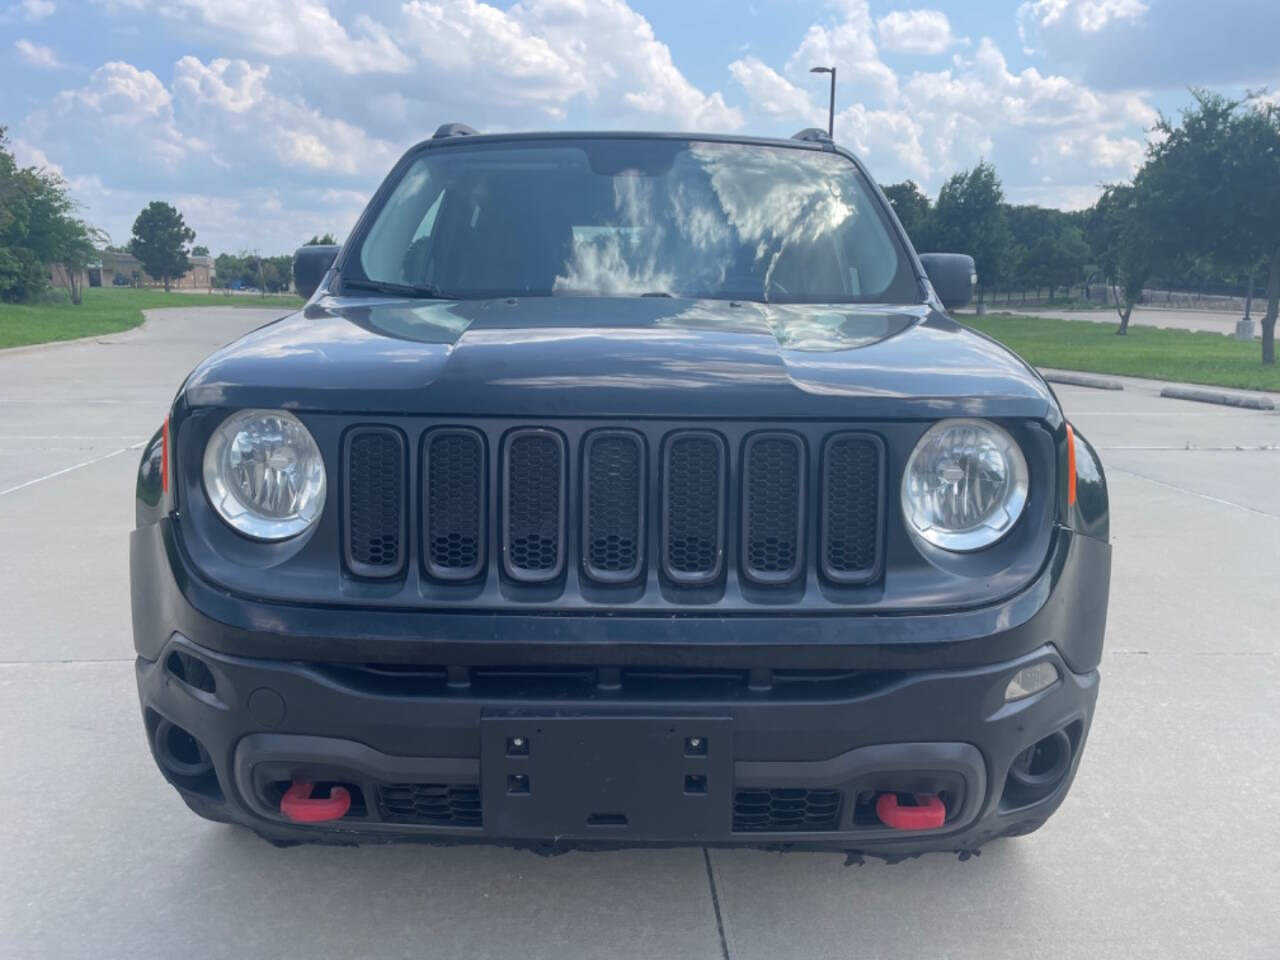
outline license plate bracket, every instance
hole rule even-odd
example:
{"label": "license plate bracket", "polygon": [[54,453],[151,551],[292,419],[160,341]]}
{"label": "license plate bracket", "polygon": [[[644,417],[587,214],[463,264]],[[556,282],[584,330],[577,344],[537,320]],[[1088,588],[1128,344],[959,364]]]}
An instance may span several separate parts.
{"label": "license plate bracket", "polygon": [[499,835],[524,838],[645,839],[699,839],[726,835],[730,832],[733,762],[730,718],[720,717],[584,716],[558,717],[488,716],[481,720],[481,793],[486,829]]}

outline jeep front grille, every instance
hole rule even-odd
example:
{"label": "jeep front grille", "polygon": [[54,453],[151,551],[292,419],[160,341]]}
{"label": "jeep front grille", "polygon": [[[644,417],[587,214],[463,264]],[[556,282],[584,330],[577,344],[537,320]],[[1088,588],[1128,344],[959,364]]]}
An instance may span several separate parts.
{"label": "jeep front grille", "polygon": [[[764,429],[736,426],[562,421],[538,426],[476,421],[471,424],[426,423],[416,431],[377,426],[351,428],[344,447],[345,499],[343,536],[348,569],[362,579],[403,577],[415,555],[424,599],[450,601],[545,603],[569,592],[580,606],[655,598],[669,603],[708,604],[731,590],[751,604],[787,603],[819,583],[835,598],[882,575],[887,463],[882,440],[873,433],[812,424]],[[416,444],[417,460],[406,452]]]}

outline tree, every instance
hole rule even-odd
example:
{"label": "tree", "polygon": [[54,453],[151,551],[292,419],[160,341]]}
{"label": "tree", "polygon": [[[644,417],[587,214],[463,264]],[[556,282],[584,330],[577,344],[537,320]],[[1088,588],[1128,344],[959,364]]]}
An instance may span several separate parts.
{"label": "tree", "polygon": [[32,214],[32,179],[29,171],[19,168],[12,153],[6,147],[7,140],[5,128],[0,126],[0,298],[11,301],[26,299],[44,289],[48,281],[43,266],[30,247],[28,237]]}
{"label": "tree", "polygon": [[336,244],[336,240],[332,234],[327,232],[323,236],[313,235],[311,239],[307,241],[304,245],[331,245]]}
{"label": "tree", "polygon": [[1040,236],[1022,258],[1023,274],[1038,287],[1042,285],[1048,286],[1051,299],[1059,287],[1068,287],[1081,278],[1084,267],[1090,257],[1090,250],[1077,226],[1065,223]]}
{"label": "tree", "polygon": [[1126,335],[1133,307],[1140,301],[1146,283],[1151,274],[1153,259],[1151,229],[1142,219],[1135,188],[1127,184],[1112,184],[1104,187],[1103,193],[1086,216],[1086,234],[1091,250],[1105,281],[1112,290],[1120,323],[1116,333],[1122,336]]}
{"label": "tree", "polygon": [[11,152],[6,149],[5,129],[0,126],[0,298],[11,301],[30,300],[48,288],[51,265],[62,264],[68,276],[72,301],[77,304],[81,301],[80,277],[97,256],[95,246],[106,241],[105,235],[73,215],[76,205],[63,178],[53,171],[35,167],[19,168]]}
{"label": "tree", "polygon": [[933,240],[939,249],[968,254],[974,258],[978,277],[978,305],[981,310],[985,291],[996,286],[1004,278],[1011,254],[1011,240],[1001,183],[993,166],[983,161],[970,171],[954,174],[942,188],[932,216]]}
{"label": "tree", "polygon": [[210,251],[208,247],[203,245],[199,245],[191,247],[190,255],[193,256],[206,257],[210,255]]}
{"label": "tree", "polygon": [[133,224],[133,237],[129,246],[130,253],[137,258],[150,276],[162,281],[166,291],[171,290],[171,281],[186,274],[192,268],[185,246],[195,239],[195,232],[186,226],[182,216],[173,206],[161,201],[152,201],[139,215]]}
{"label": "tree", "polygon": [[55,260],[66,268],[72,304],[79,305],[82,301],[81,277],[89,267],[99,261],[100,249],[108,238],[104,232],[78,219],[67,218],[60,222],[55,244]]}
{"label": "tree", "polygon": [[1280,110],[1253,94],[1243,100],[1231,100],[1216,94],[1195,90],[1195,105],[1182,112],[1179,124],[1162,117],[1156,128],[1160,136],[1150,144],[1145,164],[1135,178],[1140,210],[1148,223],[1156,255],[1163,265],[1189,255],[1206,259],[1219,270],[1240,270],[1261,255],[1268,259],[1267,309],[1262,322],[1262,363],[1275,364],[1275,328],[1280,306],[1280,189]]}
{"label": "tree", "polygon": [[929,199],[914,181],[907,180],[900,183],[883,186],[882,189],[912,243],[918,250],[927,248],[929,241],[929,223],[931,208]]}

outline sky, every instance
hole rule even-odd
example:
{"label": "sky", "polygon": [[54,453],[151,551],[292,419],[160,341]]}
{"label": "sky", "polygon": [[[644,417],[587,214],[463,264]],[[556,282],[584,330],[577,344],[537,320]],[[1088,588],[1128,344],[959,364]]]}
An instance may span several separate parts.
{"label": "sky", "polygon": [[398,155],[446,121],[462,121],[484,132],[551,129],[684,130],[782,136],[826,122],[828,78],[808,73],[815,64],[838,67],[836,139],[859,154],[882,184],[913,178],[933,197],[948,175],[984,159],[995,163],[1010,201],[1080,209],[1093,201],[1102,183],[1127,179],[1140,163],[1158,113],[1176,115],[1197,85],[1235,94],[1263,88],[1280,91],[1280,4],[1263,0],[970,0],[520,0],[0,0],[0,117],[20,163],[47,166],[66,177],[85,217],[122,244],[138,211],[154,198],[173,203],[212,252],[288,253],[316,232],[344,237]]}

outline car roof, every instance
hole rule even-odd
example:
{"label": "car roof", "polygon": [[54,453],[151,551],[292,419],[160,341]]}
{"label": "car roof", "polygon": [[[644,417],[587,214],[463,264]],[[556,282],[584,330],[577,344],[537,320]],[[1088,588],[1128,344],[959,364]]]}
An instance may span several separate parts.
{"label": "car roof", "polygon": [[481,134],[462,124],[450,123],[441,126],[432,138],[417,143],[409,152],[416,152],[421,149],[457,146],[476,143],[515,142],[597,139],[691,140],[833,152],[834,145],[821,130],[822,139],[799,139],[800,134],[792,138],[776,138],[731,134],[665,131],[539,131]]}

